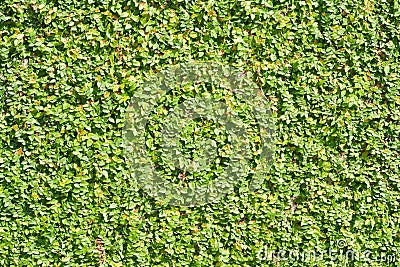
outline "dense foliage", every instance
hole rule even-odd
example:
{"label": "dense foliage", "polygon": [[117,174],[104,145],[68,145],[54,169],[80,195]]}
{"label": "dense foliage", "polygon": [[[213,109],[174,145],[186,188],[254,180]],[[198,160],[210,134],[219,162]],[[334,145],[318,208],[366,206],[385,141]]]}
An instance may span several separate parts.
{"label": "dense foliage", "polygon": [[[2,0],[0,7],[0,266],[331,266],[344,266],[340,259],[334,260],[326,255],[316,262],[288,261],[260,258],[264,250],[323,250],[344,248],[361,251],[369,250],[375,255],[400,255],[400,154],[400,43],[400,6],[398,0],[254,1],[189,1],[175,0],[162,2],[71,0]],[[194,59],[224,62],[249,73],[271,102],[277,131],[275,162],[261,189],[254,193],[235,191],[217,204],[191,208],[173,207],[158,202],[141,190],[132,178],[124,157],[122,131],[125,111],[135,92],[146,79],[166,66]],[[370,262],[354,261],[347,266],[391,266],[395,264],[375,260]]]}

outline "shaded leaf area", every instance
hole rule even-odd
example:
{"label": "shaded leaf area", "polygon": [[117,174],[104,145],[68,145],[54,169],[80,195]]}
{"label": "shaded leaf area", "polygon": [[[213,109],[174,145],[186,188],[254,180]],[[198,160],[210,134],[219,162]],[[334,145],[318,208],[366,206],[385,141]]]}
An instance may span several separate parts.
{"label": "shaded leaf area", "polygon": [[[118,1],[84,1],[4,0],[0,5],[0,266],[137,266],[278,266],[275,260],[261,260],[259,256],[266,248],[273,250],[324,250],[337,248],[337,240],[345,240],[349,249],[386,254],[399,253],[399,208],[400,82],[399,5],[397,1],[171,1],[162,2]],[[221,61],[246,71],[264,92],[273,105],[277,138],[275,162],[261,189],[254,193],[248,193],[239,187],[218,204],[192,208],[171,207],[156,202],[135,184],[124,158],[122,131],[125,111],[136,90],[146,79],[166,66],[193,59]],[[280,261],[279,266],[343,266],[339,259],[332,262],[327,255],[318,262]],[[392,262],[349,262],[355,266],[391,266]]]}

